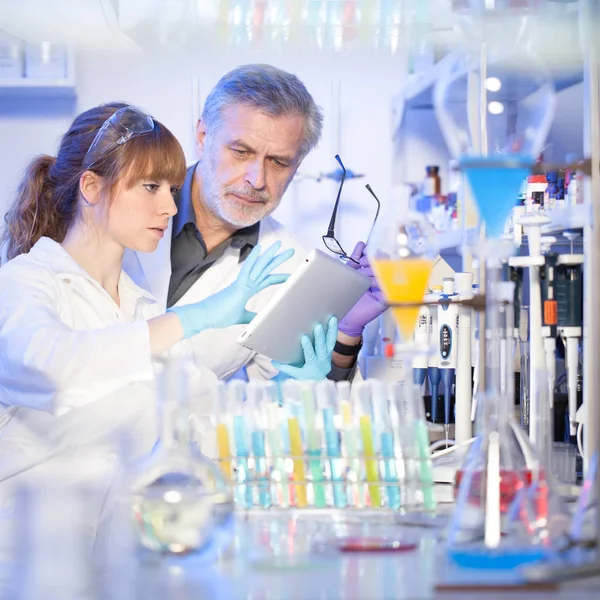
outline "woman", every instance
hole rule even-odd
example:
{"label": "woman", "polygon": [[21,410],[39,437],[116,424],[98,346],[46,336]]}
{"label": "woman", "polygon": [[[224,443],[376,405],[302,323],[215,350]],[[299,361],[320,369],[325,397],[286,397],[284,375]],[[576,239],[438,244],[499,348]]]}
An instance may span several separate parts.
{"label": "woman", "polygon": [[[78,116],[62,139],[57,157],[41,156],[30,164],[7,217],[4,245],[8,262],[0,268],[0,482],[43,464],[53,456],[74,454],[84,448],[90,453],[88,476],[92,477],[109,470],[115,456],[110,443],[116,430],[127,430],[136,453],[148,451],[156,440],[153,396],[156,361],[166,352],[186,352],[184,340],[205,330],[249,322],[251,316],[244,307],[249,298],[266,287],[286,281],[288,274],[272,273],[294,253],[290,250],[279,253],[278,243],[261,254],[257,246],[248,257],[236,282],[202,302],[172,309],[163,315],[151,295],[134,284],[121,268],[124,249],[153,252],[176,210],[173,194],[186,176],[184,153],[174,136],[163,125],[133,106],[113,103],[95,107]],[[197,365],[189,388],[196,391],[196,412],[207,411],[204,390],[216,379],[213,373]],[[327,333],[328,355],[316,358],[324,376],[327,372],[336,333],[334,325]]]}

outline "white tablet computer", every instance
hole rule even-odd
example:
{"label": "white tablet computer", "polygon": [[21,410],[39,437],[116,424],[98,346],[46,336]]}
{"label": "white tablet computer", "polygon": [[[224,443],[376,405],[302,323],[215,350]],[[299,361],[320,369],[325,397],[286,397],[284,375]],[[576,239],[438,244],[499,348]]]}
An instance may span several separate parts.
{"label": "white tablet computer", "polygon": [[308,335],[314,342],[313,329],[319,323],[325,326],[332,315],[341,320],[370,286],[370,279],[348,266],[338,258],[330,256],[318,250],[313,250],[287,281],[256,316],[241,336],[236,340],[239,344],[278,361],[290,364],[304,364],[304,356],[300,342],[302,335]]}

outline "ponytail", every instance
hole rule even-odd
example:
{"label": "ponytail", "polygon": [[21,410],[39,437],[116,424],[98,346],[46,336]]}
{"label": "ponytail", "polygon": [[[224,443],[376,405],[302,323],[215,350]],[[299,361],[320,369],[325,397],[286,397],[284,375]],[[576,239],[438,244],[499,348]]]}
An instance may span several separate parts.
{"label": "ponytail", "polygon": [[16,198],[5,217],[6,227],[2,237],[1,244],[4,248],[7,261],[30,250],[40,237],[47,236],[62,242],[69,224],[63,222],[53,198],[53,185],[50,171],[56,162],[56,158],[46,155],[42,155],[33,160],[27,169],[23,178],[18,188]]}
{"label": "ponytail", "polygon": [[[62,138],[56,158],[46,155],[39,156],[29,166],[18,189],[16,197],[5,218],[6,227],[0,239],[0,257],[9,260],[30,250],[41,237],[48,237],[59,243],[63,242],[70,227],[81,215],[79,197],[80,178],[85,171],[83,164],[86,154],[105,122],[119,109],[129,105],[115,102],[98,106],[78,115]],[[186,170],[183,150],[171,132],[158,122],[154,120],[154,129],[146,135],[136,137],[107,154],[90,169],[103,179],[103,188],[111,194],[120,181],[130,180],[132,176],[163,180],[180,184],[184,179]]]}

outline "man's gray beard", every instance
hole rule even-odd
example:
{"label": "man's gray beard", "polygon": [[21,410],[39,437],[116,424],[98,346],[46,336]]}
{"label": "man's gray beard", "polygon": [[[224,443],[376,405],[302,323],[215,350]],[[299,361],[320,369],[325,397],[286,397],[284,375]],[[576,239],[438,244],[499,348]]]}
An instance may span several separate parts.
{"label": "man's gray beard", "polygon": [[227,203],[223,196],[222,196],[214,177],[213,161],[207,161],[201,160],[199,166],[202,178],[202,188],[206,205],[209,210],[221,220],[235,227],[244,228],[255,224],[270,215],[277,207],[280,203],[262,203],[251,206],[239,204],[235,210],[236,216],[229,214],[227,210]]}

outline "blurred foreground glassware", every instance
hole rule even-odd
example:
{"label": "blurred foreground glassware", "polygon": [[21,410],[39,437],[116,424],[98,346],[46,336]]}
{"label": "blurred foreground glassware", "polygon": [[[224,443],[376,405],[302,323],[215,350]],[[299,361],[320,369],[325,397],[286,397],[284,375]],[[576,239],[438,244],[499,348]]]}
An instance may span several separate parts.
{"label": "blurred foreground glassware", "polygon": [[[529,535],[538,544],[549,549],[558,549],[566,543],[571,525],[571,514],[558,491],[558,484],[552,471],[553,419],[547,382],[548,376],[546,369],[535,372],[538,383],[539,396],[536,404],[537,412],[534,416],[540,434],[538,440],[531,447],[531,480],[528,486],[515,497],[514,505],[511,509],[512,518],[521,519],[530,525]],[[529,439],[522,436],[522,443],[529,444]]]}
{"label": "blurred foreground glassware", "polygon": [[66,600],[91,600],[95,598],[93,572],[91,559],[94,534],[98,525],[100,508],[104,498],[103,489],[84,473],[94,470],[94,456],[87,462],[84,449],[77,465],[70,454],[63,464],[60,456],[50,460],[38,474],[26,474],[21,482],[13,486],[15,503],[11,552],[14,562],[11,569],[10,592],[1,596],[17,600],[41,600],[45,598],[60,598]]}
{"label": "blurred foreground glassware", "polygon": [[132,499],[131,510],[139,541],[143,547],[151,551],[177,555],[220,549],[230,541],[233,509],[233,502],[230,488],[219,466],[202,455],[193,448],[190,439],[187,362],[167,360],[160,376],[159,409],[161,436],[159,442],[149,457],[134,467],[130,487]]}
{"label": "blurred foreground glassware", "polygon": [[[461,470],[457,474],[458,493],[447,539],[449,556],[462,566],[483,569],[510,569],[529,562],[537,562],[546,558],[554,542],[564,535],[568,524],[560,498],[556,496],[549,475],[549,464],[539,457],[526,436],[514,419],[514,386],[511,382],[512,369],[503,369],[502,364],[509,364],[513,354],[514,343],[508,341],[514,334],[514,318],[512,309],[513,283],[496,282],[489,292],[495,300],[486,309],[487,320],[493,327],[491,362],[487,369],[486,381],[488,392],[479,407],[477,436],[468,452]],[[534,415],[549,436],[549,402],[547,396],[539,402],[541,407],[548,410],[542,415]]]}

